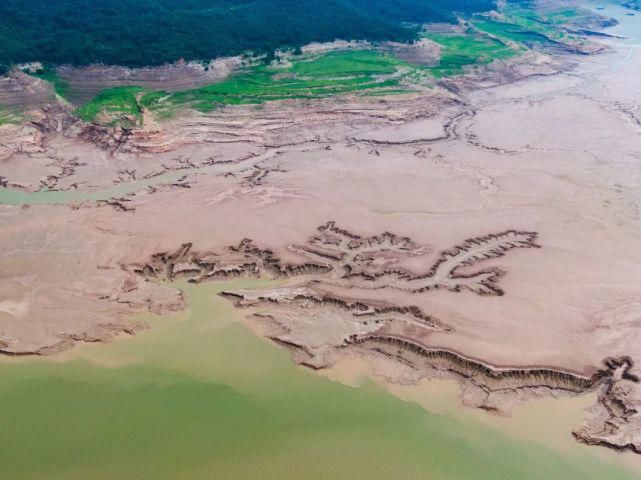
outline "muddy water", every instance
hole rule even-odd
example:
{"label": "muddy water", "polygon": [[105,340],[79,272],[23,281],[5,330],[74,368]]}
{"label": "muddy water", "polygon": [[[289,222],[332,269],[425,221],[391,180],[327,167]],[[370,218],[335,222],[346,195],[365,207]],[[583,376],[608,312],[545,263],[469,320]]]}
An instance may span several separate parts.
{"label": "muddy water", "polygon": [[173,183],[185,176],[197,173],[205,173],[215,167],[212,166],[171,171],[146,179],[122,183],[112,187],[100,188],[93,190],[49,190],[45,189],[33,192],[25,191],[9,188],[0,188],[0,204],[13,205],[24,205],[61,204],[73,202],[95,201],[106,200],[130,194],[151,186]]}
{"label": "muddy water", "polygon": [[583,451],[567,451],[528,438],[527,432],[515,435],[453,410],[423,407],[411,399],[402,400],[370,381],[353,388],[293,365],[286,352],[249,331],[228,302],[215,294],[223,288],[246,288],[258,285],[255,280],[185,288],[191,311],[174,317],[146,317],[152,328],[142,334],[106,345],[83,345],[54,358],[4,358],[0,364],[0,462],[3,478],[38,479],[254,479],[358,479],[633,479],[639,476],[622,465]]}
{"label": "muddy water", "polygon": [[365,359],[358,356],[347,357],[333,367],[322,372],[322,375],[346,385],[357,387],[373,382],[380,385],[399,399],[419,404],[432,413],[478,422],[511,438],[547,446],[560,453],[574,455],[592,455],[606,462],[622,465],[626,465],[641,474],[641,456],[632,454],[624,454],[603,448],[596,448],[577,443],[570,433],[582,424],[589,415],[589,409],[597,402],[597,392],[580,396],[555,398],[544,396],[515,406],[509,415],[492,414],[480,409],[466,407],[462,404],[461,389],[458,382],[452,379],[425,379],[416,384],[402,384],[386,382],[380,375],[391,367],[384,364],[374,366],[380,361],[373,359]]}
{"label": "muddy water", "polygon": [[0,204],[13,205],[21,205],[26,204],[33,205],[105,200],[135,192],[149,186],[158,185],[164,183],[170,183],[176,181],[186,174],[184,171],[173,171],[149,179],[123,183],[113,187],[90,190],[68,190],[64,191],[52,190],[40,190],[35,192],[31,192],[8,188],[0,188]]}
{"label": "muddy water", "polygon": [[121,197],[141,190],[148,187],[160,186],[174,183],[184,178],[189,180],[198,175],[210,175],[241,171],[251,166],[262,159],[268,158],[275,153],[277,149],[273,149],[260,156],[241,159],[233,163],[222,163],[166,171],[161,174],[148,178],[120,183],[114,186],[91,189],[57,190],[42,189],[34,192],[20,190],[12,188],[0,187],[0,205],[16,205],[65,204],[75,202],[93,202]]}

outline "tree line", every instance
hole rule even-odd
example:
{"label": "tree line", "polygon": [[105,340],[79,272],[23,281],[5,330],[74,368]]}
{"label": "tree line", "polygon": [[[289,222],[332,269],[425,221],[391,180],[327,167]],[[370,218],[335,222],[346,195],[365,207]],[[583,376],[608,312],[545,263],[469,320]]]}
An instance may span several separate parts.
{"label": "tree line", "polygon": [[386,40],[406,42],[417,38],[420,23],[456,21],[454,12],[468,13],[493,9],[495,0],[28,0],[1,0],[0,5],[0,73],[11,64],[38,61],[48,64],[71,64],[78,65],[98,63],[138,66],[162,64],[183,59],[208,59],[247,52],[268,53],[283,47],[296,48],[311,42],[332,41],[336,39],[381,41]]}

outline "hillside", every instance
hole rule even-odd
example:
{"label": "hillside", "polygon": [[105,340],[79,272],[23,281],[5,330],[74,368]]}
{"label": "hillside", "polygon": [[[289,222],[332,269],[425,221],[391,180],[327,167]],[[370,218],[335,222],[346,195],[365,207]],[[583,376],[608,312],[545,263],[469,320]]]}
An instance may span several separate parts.
{"label": "hillside", "polygon": [[135,2],[124,0],[3,0],[0,5],[0,66],[39,60],[51,64],[75,64],[105,63],[132,66],[157,65],[182,59],[203,59],[240,54],[244,52],[269,53],[280,47],[297,47],[307,43],[344,39],[409,41],[416,38],[419,22],[454,22],[456,18],[453,12],[471,12],[492,9],[494,0],[438,0],[434,1],[410,0],[139,0]]}

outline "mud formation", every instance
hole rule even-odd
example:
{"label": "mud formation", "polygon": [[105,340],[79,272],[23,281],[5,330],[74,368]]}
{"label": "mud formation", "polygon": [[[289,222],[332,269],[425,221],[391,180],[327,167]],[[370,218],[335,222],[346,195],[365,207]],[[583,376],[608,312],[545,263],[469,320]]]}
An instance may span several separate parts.
{"label": "mud formation", "polygon": [[424,255],[430,250],[424,246],[417,246],[410,238],[397,236],[388,232],[370,237],[362,237],[340,228],[332,221],[317,228],[319,232],[303,244],[293,244],[288,247],[291,252],[308,260],[300,263],[285,263],[270,250],[257,247],[251,239],[244,239],[236,246],[229,246],[223,254],[191,251],[192,243],[185,243],[173,253],[163,252],[154,254],[148,263],[134,267],[135,272],[145,277],[170,281],[179,278],[185,278],[194,283],[209,279],[227,278],[244,274],[257,275],[265,273],[276,279],[302,275],[314,275],[314,281],[339,287],[374,289],[392,288],[417,293],[433,289],[443,288],[456,292],[466,289],[481,295],[503,295],[498,283],[503,271],[498,268],[488,268],[472,272],[459,271],[479,262],[500,257],[515,248],[538,248],[535,232],[525,232],[512,230],[469,239],[449,250],[443,251],[426,273],[417,273],[402,266],[403,261],[410,257]]}
{"label": "mud formation", "polygon": [[371,349],[387,357],[401,362],[419,371],[435,371],[425,376],[452,376],[459,379],[464,385],[464,401],[466,405],[493,411],[500,411],[505,408],[505,400],[500,396],[520,397],[526,399],[532,396],[551,393],[556,394],[577,395],[598,391],[598,402],[590,408],[591,417],[584,425],[572,432],[575,439],[583,444],[604,446],[619,451],[627,450],[641,454],[639,438],[641,431],[641,402],[635,399],[641,380],[629,370],[635,365],[629,357],[606,358],[603,362],[603,366],[589,377],[561,369],[541,367],[498,367],[470,358],[451,350],[427,347],[409,339],[383,334],[373,334],[356,340],[355,344]]}
{"label": "mud formation", "polygon": [[605,377],[602,388],[599,393],[598,403],[591,408],[593,415],[592,419],[582,427],[574,431],[573,435],[577,441],[590,445],[598,445],[621,451],[631,451],[641,455],[641,443],[638,439],[641,435],[641,403],[638,399],[640,390],[639,377],[629,372],[631,360],[623,358],[618,361],[611,359],[605,362],[607,366],[613,374]]}
{"label": "mud formation", "polygon": [[[186,279],[191,282],[266,275],[285,281],[286,285],[273,288],[224,291],[222,295],[232,300],[237,307],[254,309],[249,319],[263,335],[290,350],[296,362],[315,369],[331,366],[348,352],[391,359],[411,369],[416,378],[451,377],[461,381],[466,405],[506,414],[514,402],[542,395],[577,395],[598,391],[598,402],[592,409],[592,419],[572,434],[580,442],[639,452],[639,432],[641,417],[634,392],[640,379],[630,371],[634,362],[627,356],[605,359],[602,366],[588,375],[566,369],[544,366],[498,366],[434,344],[431,339],[433,332],[452,333],[455,329],[415,305],[408,304],[390,292],[401,290],[405,294],[416,295],[435,289],[446,289],[452,292],[467,290],[478,295],[500,296],[504,294],[498,283],[504,272],[497,267],[473,270],[477,263],[494,260],[517,248],[537,248],[536,233],[511,230],[470,239],[440,253],[424,274],[403,266],[409,260],[423,260],[431,254],[431,248],[417,244],[409,238],[387,232],[364,238],[329,221],[304,243],[288,245],[289,251],[303,258],[300,263],[286,263],[269,249],[260,249],[248,238],[220,253],[194,251],[190,242],[171,253],[163,252],[153,255],[147,263],[127,267],[145,280],[164,281]],[[372,288],[377,290],[376,299],[370,296]]]}
{"label": "mud formation", "polygon": [[[301,347],[309,355],[304,363],[320,368],[332,362],[327,355],[329,350],[341,347],[383,327],[392,332],[402,332],[411,328],[419,339],[435,330],[450,332],[450,327],[423,311],[418,306],[370,299],[367,290],[400,290],[415,294],[429,290],[442,288],[455,292],[465,289],[480,295],[503,295],[498,283],[503,273],[499,268],[488,268],[476,271],[460,271],[483,261],[499,258],[514,248],[536,248],[536,233],[511,231],[470,239],[440,254],[427,273],[420,274],[402,266],[404,261],[427,255],[430,249],[416,244],[410,239],[387,232],[369,237],[363,237],[338,227],[331,221],[319,228],[304,244],[291,244],[288,250],[304,259],[298,263],[285,263],[272,250],[259,248],[249,239],[242,240],[238,245],[228,247],[221,253],[194,251],[191,243],[185,243],[172,253],[162,252],[153,255],[147,263],[128,266],[130,270],[147,280],[168,281],[183,279],[193,283],[247,276],[267,275],[278,280],[305,276],[305,283],[266,290],[224,292],[228,296],[234,298],[238,306],[274,305],[279,308],[268,316],[271,321],[284,329],[285,335],[271,335],[276,339]],[[329,321],[319,329],[321,315],[341,319],[335,326]],[[356,288],[363,292],[358,298],[351,295]]]}

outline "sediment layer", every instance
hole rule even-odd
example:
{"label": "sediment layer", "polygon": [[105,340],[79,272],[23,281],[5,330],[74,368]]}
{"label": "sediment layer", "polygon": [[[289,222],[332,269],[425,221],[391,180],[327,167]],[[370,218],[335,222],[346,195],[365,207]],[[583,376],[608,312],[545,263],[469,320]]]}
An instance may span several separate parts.
{"label": "sediment layer", "polygon": [[522,368],[496,367],[468,357],[451,350],[427,347],[409,339],[388,335],[380,334],[367,336],[356,340],[355,344],[363,345],[390,356],[397,356],[419,368],[421,361],[434,368],[447,370],[468,380],[489,391],[508,390],[522,388],[544,387],[578,393],[586,392],[602,382],[604,375],[600,372],[591,377],[557,369],[536,367],[530,368]]}

